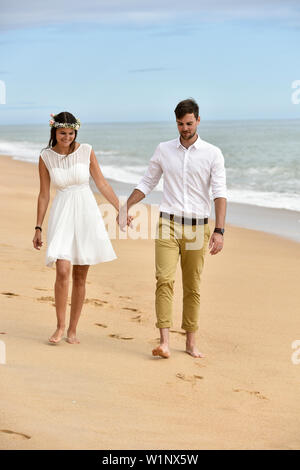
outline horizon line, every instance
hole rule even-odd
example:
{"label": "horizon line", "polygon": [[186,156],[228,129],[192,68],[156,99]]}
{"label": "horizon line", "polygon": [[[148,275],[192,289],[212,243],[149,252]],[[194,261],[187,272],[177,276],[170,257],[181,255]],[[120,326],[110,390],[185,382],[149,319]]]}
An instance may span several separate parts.
{"label": "horizon line", "polygon": [[[199,122],[238,122],[243,121],[241,122],[248,121],[295,121],[300,120],[300,115],[299,117],[279,118],[245,118],[223,119],[203,119]],[[82,125],[89,124],[135,124],[158,123],[172,123],[176,124],[176,120],[173,121],[169,120],[147,120],[135,121],[85,121]],[[48,123],[34,122],[26,124],[22,123],[2,124],[0,122],[0,126],[29,126],[34,125],[45,126],[49,127]]]}

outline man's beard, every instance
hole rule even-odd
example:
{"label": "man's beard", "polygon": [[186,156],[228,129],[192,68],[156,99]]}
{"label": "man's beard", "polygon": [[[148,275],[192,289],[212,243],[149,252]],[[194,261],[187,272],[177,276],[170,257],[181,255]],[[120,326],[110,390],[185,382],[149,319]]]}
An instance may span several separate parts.
{"label": "man's beard", "polygon": [[182,133],[180,134],[183,139],[185,140],[189,140],[193,138],[196,134],[196,130],[193,134],[184,134]]}

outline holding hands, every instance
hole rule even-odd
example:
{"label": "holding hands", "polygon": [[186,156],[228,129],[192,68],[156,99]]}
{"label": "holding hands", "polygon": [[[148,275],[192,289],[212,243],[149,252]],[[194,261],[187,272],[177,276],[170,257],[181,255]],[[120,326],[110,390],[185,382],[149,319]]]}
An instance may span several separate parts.
{"label": "holding hands", "polygon": [[129,215],[128,216],[127,204],[126,204],[121,207],[118,215],[116,219],[122,231],[125,231],[125,227],[128,226],[132,228],[133,228],[132,223],[133,217]]}

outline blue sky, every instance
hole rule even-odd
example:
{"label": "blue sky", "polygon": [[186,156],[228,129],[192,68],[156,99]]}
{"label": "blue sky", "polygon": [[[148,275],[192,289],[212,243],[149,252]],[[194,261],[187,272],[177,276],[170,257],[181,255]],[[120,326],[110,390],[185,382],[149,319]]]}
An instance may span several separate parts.
{"label": "blue sky", "polygon": [[275,119],[300,117],[300,106],[291,103],[292,81],[300,79],[299,56],[300,32],[300,14],[299,1],[283,0],[258,1],[216,0],[205,1],[153,0],[98,0],[74,1],[55,0],[51,2],[2,0],[0,8],[0,79],[6,84],[6,104],[0,104],[0,124],[47,123],[50,115],[66,109],[87,122],[140,121],[165,121],[174,119],[173,111],[178,101],[192,96],[199,102],[201,119]]}

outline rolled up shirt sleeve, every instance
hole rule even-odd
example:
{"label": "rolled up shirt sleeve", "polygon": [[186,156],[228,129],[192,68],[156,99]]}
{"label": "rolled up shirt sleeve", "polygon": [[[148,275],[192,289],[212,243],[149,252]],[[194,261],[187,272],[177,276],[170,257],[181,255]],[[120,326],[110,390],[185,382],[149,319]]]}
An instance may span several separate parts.
{"label": "rolled up shirt sleeve", "polygon": [[212,164],[211,169],[211,188],[213,200],[214,199],[222,197],[227,199],[226,176],[225,166],[224,162],[224,158],[222,152],[218,148],[218,150]]}
{"label": "rolled up shirt sleeve", "polygon": [[160,161],[161,154],[160,150],[160,146],[159,144],[150,160],[148,168],[145,173],[139,184],[134,188],[139,190],[145,194],[145,196],[151,192],[157,185],[160,179],[163,172]]}

